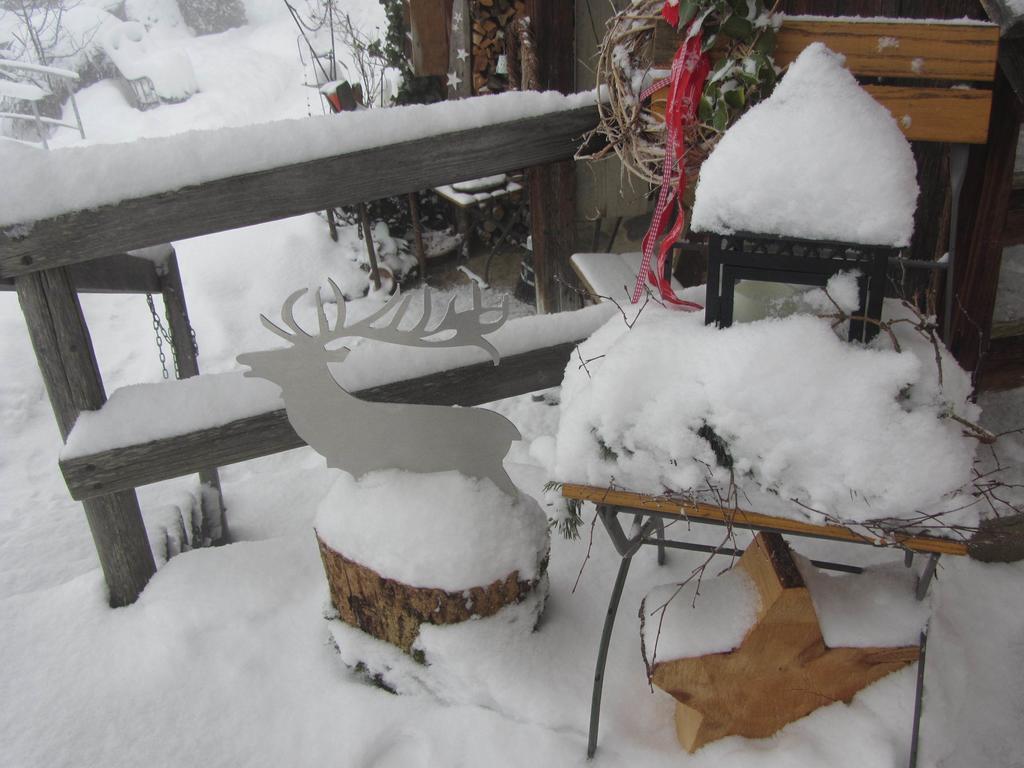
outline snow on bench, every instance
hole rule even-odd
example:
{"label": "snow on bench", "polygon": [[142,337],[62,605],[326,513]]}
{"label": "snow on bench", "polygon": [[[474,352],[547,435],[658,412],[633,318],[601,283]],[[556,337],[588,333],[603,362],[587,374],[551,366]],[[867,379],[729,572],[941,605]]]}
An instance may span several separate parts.
{"label": "snow on bench", "polygon": [[[73,498],[81,499],[191,473],[207,466],[231,463],[283,451],[304,445],[288,424],[277,386],[263,380],[243,377],[242,373],[206,374],[188,379],[130,386],[115,391],[101,410],[83,412],[70,433],[61,457],[61,468]],[[495,368],[486,352],[475,348],[414,349],[371,343],[356,346],[343,366],[332,369],[339,383],[350,392],[365,399],[386,402],[474,405],[557,385],[575,345],[607,321],[614,311],[610,305],[598,305],[578,311],[513,319],[488,338],[502,354],[503,363]]]}
{"label": "snow on bench", "polygon": [[[606,301],[610,300],[623,302],[628,301],[636,281],[642,257],[640,252],[614,254],[608,253],[576,253],[571,258],[571,264],[583,283],[586,290],[594,297]],[[671,281],[673,290],[679,295],[683,290],[682,285],[673,277]]]}

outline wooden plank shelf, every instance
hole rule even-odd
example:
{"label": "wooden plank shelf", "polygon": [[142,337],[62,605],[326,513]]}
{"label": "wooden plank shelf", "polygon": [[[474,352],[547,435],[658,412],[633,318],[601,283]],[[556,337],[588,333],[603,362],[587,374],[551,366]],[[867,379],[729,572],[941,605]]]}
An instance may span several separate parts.
{"label": "wooden plank shelf", "polygon": [[936,554],[967,555],[968,542],[927,536],[909,536],[894,534],[891,542],[863,535],[845,527],[833,525],[820,525],[738,509],[729,509],[713,505],[666,497],[641,494],[628,491],[566,483],[561,489],[564,498],[618,507],[679,515],[682,519],[719,524],[725,524],[744,529],[771,531],[876,546],[895,545],[914,552]]}
{"label": "wooden plank shelf", "polygon": [[[219,466],[269,455],[305,445],[289,424],[285,411],[281,409],[181,435],[62,460],[60,466],[72,497],[81,500],[196,472],[208,466]],[[504,357],[500,366],[484,362],[351,393],[367,401],[470,406],[540,390],[559,385],[570,357],[579,342],[573,341]]]}
{"label": "wooden plank shelf", "polygon": [[[920,21],[871,21],[850,18],[786,17],[778,33],[774,57],[778,66],[786,67],[811,43],[819,41],[846,57],[846,67],[859,78],[887,78],[901,85],[869,83],[864,88],[891,112],[909,141],[983,143],[987,141],[992,94],[988,88],[995,77],[1000,28],[991,24]],[[680,40],[676,32],[661,21],[654,32],[653,55],[656,67],[668,68]],[[662,116],[667,91],[663,89],[652,97],[652,112]],[[973,87],[948,87],[948,83],[966,83]],[[905,81],[924,81],[917,85],[905,85]]]}

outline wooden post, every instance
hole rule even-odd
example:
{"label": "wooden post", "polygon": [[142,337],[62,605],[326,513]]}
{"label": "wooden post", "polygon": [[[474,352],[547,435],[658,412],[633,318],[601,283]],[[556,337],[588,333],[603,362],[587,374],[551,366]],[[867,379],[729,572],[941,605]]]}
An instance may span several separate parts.
{"label": "wooden post", "polygon": [[[577,308],[583,304],[580,294],[572,289],[580,286],[569,261],[575,249],[576,189],[575,167],[572,160],[529,168],[528,177],[537,313],[549,313]],[[523,89],[556,90],[566,94],[574,91],[575,58],[574,54],[575,0],[527,0],[525,15],[530,18],[532,35],[537,62],[537,82],[522,82]]]}
{"label": "wooden post", "polygon": [[[62,437],[66,439],[80,412],[99,408],[105,402],[105,394],[85,321],[67,268],[58,268],[28,274],[15,279],[16,289],[39,366]],[[111,607],[127,605],[135,601],[156,569],[134,490],[127,490],[87,500],[83,504],[109,591]]]}
{"label": "wooden post", "polygon": [[420,220],[417,197],[417,193],[414,192],[407,195],[414,236],[414,247],[420,271],[420,279],[425,285],[426,281],[427,264],[424,245],[422,235],[422,228]]}
{"label": "wooden post", "polygon": [[988,145],[972,146],[961,199],[959,231],[957,235],[957,258],[954,267],[954,296],[950,339],[945,340],[961,365],[967,370],[976,372],[988,347],[1002,255],[1002,241],[1013,178],[1013,170],[1019,126],[1014,109],[1014,94],[1003,74],[998,71],[994,88]]}
{"label": "wooden post", "polygon": [[[173,249],[165,264],[165,270],[159,277],[177,370],[178,378],[182,379],[200,375],[196,351],[177,259]],[[203,517],[202,536],[214,544],[226,542],[228,533],[224,512],[223,497],[217,467],[212,467],[198,472],[201,489],[201,506]]]}
{"label": "wooden post", "polygon": [[580,294],[572,290],[572,286],[578,286],[578,279],[569,261],[575,250],[575,200],[576,182],[574,161],[563,161],[529,169],[528,177],[535,286],[536,290],[537,312],[542,314],[576,309],[583,305]]}
{"label": "wooden post", "polygon": [[370,276],[376,291],[381,290],[381,281],[372,235],[372,230],[370,224],[367,207],[365,203],[359,203],[357,206],[359,218],[365,241],[370,265]]}
{"label": "wooden post", "polygon": [[472,18],[469,0],[453,0],[449,48],[448,72],[445,76],[449,100],[473,96],[472,85],[473,70],[472,53]]}

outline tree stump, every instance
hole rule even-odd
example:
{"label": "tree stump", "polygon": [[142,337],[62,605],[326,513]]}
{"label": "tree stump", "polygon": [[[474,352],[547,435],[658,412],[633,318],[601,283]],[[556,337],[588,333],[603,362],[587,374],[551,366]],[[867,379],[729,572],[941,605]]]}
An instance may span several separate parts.
{"label": "tree stump", "polygon": [[373,570],[347,558],[327,545],[318,535],[319,548],[327,576],[332,603],[343,621],[373,636],[391,643],[416,657],[413,647],[422,624],[444,625],[458,623],[476,617],[492,616],[505,606],[520,602],[537,586],[544,573],[530,581],[519,580],[517,571],[491,584],[455,592],[434,588],[416,587],[382,576]]}
{"label": "tree stump", "polygon": [[737,567],[747,572],[761,600],[757,618],[737,648],[727,652],[658,661],[650,667],[652,682],[676,698],[676,728],[679,741],[690,753],[707,743],[733,734],[757,739],[768,737],[787,724],[821,707],[838,701],[849,702],[860,689],[918,659],[918,646],[888,647],[827,648],[811,597],[787,545],[778,534],[760,533],[742,556]]}
{"label": "tree stump", "polygon": [[490,616],[547,588],[546,570],[549,542],[546,516],[531,496],[503,492],[492,480],[469,477],[458,472],[419,473],[385,470],[368,474],[358,481],[346,474],[340,476],[321,504],[315,527],[333,606],[342,621],[423,661],[414,647],[422,624],[447,625]]}

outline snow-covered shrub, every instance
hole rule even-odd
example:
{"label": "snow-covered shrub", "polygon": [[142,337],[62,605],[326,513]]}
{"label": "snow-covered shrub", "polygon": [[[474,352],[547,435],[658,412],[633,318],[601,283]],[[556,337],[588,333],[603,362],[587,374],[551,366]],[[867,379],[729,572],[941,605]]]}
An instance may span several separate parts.
{"label": "snow-covered shrub", "polygon": [[825,319],[807,315],[737,324],[725,330],[705,325],[700,314],[684,314],[648,306],[630,330],[620,317],[612,320],[578,348],[580,354],[567,367],[563,386],[556,466],[557,480],[655,493],[708,493],[708,500],[786,516],[860,523],[887,518],[918,519],[921,514],[960,509],[943,518],[943,524],[977,525],[978,505],[961,490],[969,485],[976,444],[949,415],[975,420],[979,412],[967,399],[971,388],[968,376],[942,348],[940,375],[935,348],[907,323],[892,326],[903,352],[896,352],[885,332],[868,347],[841,341]]}

